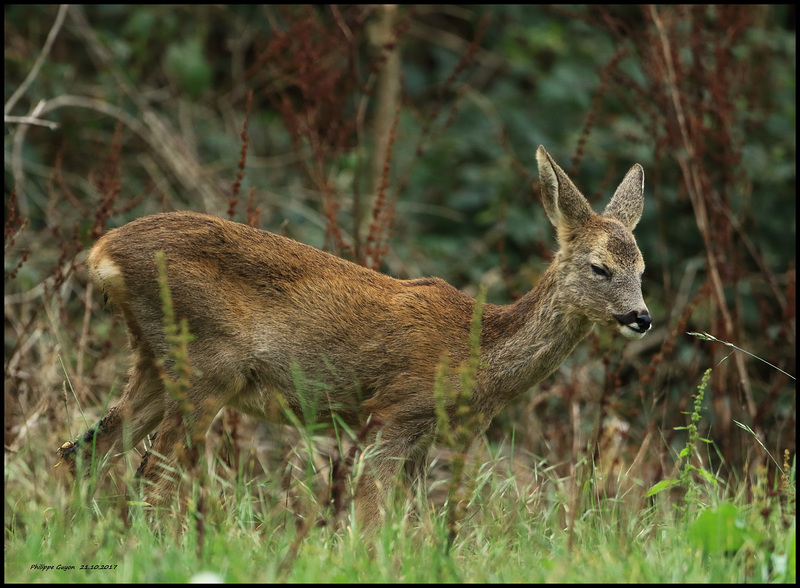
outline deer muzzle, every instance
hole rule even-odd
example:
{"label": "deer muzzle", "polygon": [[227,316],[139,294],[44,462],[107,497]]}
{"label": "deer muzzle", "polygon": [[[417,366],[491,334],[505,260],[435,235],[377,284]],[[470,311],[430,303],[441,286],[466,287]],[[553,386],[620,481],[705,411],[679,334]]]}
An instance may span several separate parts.
{"label": "deer muzzle", "polygon": [[615,314],[614,317],[620,324],[620,332],[626,337],[630,339],[637,339],[643,337],[646,332],[651,328],[652,322],[650,312],[646,309],[639,311],[632,311],[626,314]]}

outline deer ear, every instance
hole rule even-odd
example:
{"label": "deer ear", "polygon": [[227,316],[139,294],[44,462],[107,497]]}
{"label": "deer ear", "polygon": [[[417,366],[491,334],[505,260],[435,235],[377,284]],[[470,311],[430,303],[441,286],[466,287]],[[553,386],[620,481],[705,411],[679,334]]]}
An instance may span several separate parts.
{"label": "deer ear", "polygon": [[643,194],[644,186],[644,172],[642,166],[636,163],[628,172],[616,190],[614,195],[604,211],[604,215],[615,218],[632,231],[638,222],[643,212],[644,200]]}
{"label": "deer ear", "polygon": [[589,204],[562,169],[557,165],[541,145],[536,154],[538,164],[541,196],[547,216],[559,233],[576,228],[587,222],[594,214]]}

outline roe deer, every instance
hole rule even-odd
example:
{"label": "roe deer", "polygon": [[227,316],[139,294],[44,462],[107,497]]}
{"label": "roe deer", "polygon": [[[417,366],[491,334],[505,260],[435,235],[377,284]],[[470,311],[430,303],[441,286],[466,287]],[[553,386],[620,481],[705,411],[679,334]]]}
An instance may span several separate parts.
{"label": "roe deer", "polygon": [[[174,466],[188,467],[196,458],[186,441],[203,437],[216,414],[226,405],[270,421],[288,407],[301,422],[311,403],[320,422],[335,414],[344,422],[357,427],[369,419],[380,424],[380,433],[370,438],[375,444],[355,492],[357,522],[370,530],[380,524],[385,497],[402,471],[412,478],[424,477],[428,451],[436,437],[437,419],[433,382],[443,357],[454,367],[467,361],[475,300],[438,278],[395,279],[292,240],[247,226],[195,212],[153,214],[107,232],[92,249],[88,259],[90,274],[125,318],[135,361],[122,398],[92,429],[57,451],[75,473],[78,450],[87,458],[128,450],[157,427],[152,454],[146,455],[137,473],[152,483],[145,492],[151,505],[166,502],[175,490]],[[541,146],[537,152],[541,193],[547,217],[556,229],[559,249],[535,288],[511,306],[484,305],[480,335],[480,361],[469,406],[478,423],[470,436],[479,436],[506,404],[552,373],[597,323],[618,329],[628,339],[642,338],[652,323],[640,289],[644,261],[631,232],[642,214],[644,170],[637,163],[629,170],[602,215],[595,212],[563,171]],[[188,347],[191,365],[199,370],[188,380],[188,414],[165,390],[156,361],[167,353],[155,255],[164,251],[176,319],[186,318],[193,338]],[[294,375],[297,371],[317,388],[297,388]]]}

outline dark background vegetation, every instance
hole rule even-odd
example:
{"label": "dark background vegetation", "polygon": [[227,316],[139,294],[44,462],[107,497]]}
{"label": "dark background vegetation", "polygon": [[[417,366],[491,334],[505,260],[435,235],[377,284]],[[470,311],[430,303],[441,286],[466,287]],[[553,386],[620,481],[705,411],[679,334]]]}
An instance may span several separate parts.
{"label": "dark background vegetation", "polygon": [[[559,371],[499,417],[487,435],[492,442],[514,437],[515,453],[562,468],[588,455],[646,486],[672,474],[692,398],[705,369],[714,368],[700,433],[715,443],[699,458],[724,481],[747,482],[759,464],[771,465],[764,449],[733,421],[747,424],[776,459],[796,451],[796,382],[777,370],[724,345],[688,336],[689,331],[704,331],[747,350],[795,376],[796,112],[795,8],[786,6],[694,6],[690,7],[402,6],[395,12],[380,7],[174,6],[5,6],[5,146],[4,359],[6,459],[25,459],[45,477],[57,446],[82,430],[78,405],[93,419],[118,396],[123,381],[125,333],[86,281],[85,252],[104,231],[146,214],[166,210],[196,210],[258,225],[400,277],[439,276],[471,294],[486,283],[490,302],[508,303],[532,287],[546,266],[555,243],[540,202],[534,152],[542,143],[599,210],[635,161],[645,167],[646,211],[635,233],[647,264],[643,287],[655,327],[641,342],[629,342],[598,328]],[[47,45],[40,69],[23,85]]]}

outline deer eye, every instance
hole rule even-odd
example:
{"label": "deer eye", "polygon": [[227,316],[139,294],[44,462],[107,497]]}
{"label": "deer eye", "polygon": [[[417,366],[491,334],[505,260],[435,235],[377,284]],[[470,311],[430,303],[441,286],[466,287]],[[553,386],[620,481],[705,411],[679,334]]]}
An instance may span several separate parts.
{"label": "deer eye", "polygon": [[594,273],[596,274],[607,278],[610,277],[610,272],[604,267],[598,265],[592,264],[591,263],[591,268]]}

